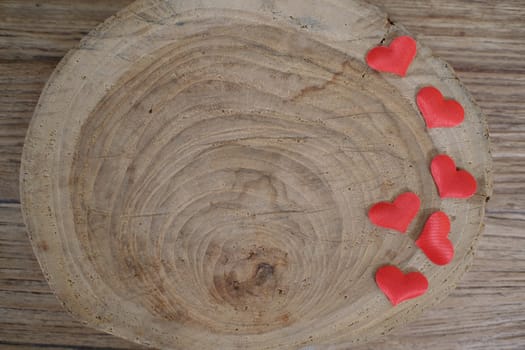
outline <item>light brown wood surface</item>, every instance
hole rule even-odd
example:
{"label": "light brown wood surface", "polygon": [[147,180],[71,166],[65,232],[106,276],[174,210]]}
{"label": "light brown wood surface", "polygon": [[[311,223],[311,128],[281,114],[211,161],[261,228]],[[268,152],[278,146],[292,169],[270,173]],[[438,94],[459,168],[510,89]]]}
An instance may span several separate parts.
{"label": "light brown wood surface", "polygon": [[[139,343],[166,349],[301,349],[311,346],[344,349],[385,334],[417,317],[421,311],[444,299],[470,265],[482,227],[486,202],[493,189],[486,120],[447,64],[436,59],[422,43],[405,79],[369,70],[363,59],[371,48],[405,33],[375,6],[358,1],[303,1],[219,0],[194,2],[183,0],[139,0],[90,33],[63,59],[42,93],[26,137],[21,170],[21,204],[29,235],[46,278],[65,308],[87,325]],[[375,228],[365,214],[371,205],[409,190],[420,195],[422,210],[405,236]],[[375,284],[374,272],[386,263],[424,273],[430,286],[426,294],[394,308]],[[462,104],[467,118],[455,128],[428,130],[413,101],[420,87],[431,85]],[[477,193],[469,199],[440,199],[428,168],[432,157],[445,152],[477,179]],[[432,264],[414,244],[428,215],[439,209],[450,215],[454,258],[446,267]]]}
{"label": "light brown wood surface", "polygon": [[[495,195],[490,203],[487,232],[480,242],[480,252],[472,270],[451,297],[405,329],[388,336],[383,344],[371,344],[370,348],[408,348],[424,344],[438,348],[519,348],[523,343],[523,241],[519,223],[523,218],[523,191],[520,175],[524,170],[518,142],[523,140],[523,129],[519,123],[523,113],[519,88],[523,88],[523,67],[520,59],[523,49],[519,12],[501,2],[497,6],[478,4],[456,8],[450,5],[431,3],[437,8],[433,16],[428,4],[419,4],[420,8],[412,4],[389,2],[387,8],[394,14],[390,17],[395,21],[400,20],[419,38],[434,48],[437,54],[451,62],[490,118],[494,144],[496,179]],[[17,8],[6,20],[6,32],[2,39],[8,41],[17,33],[21,38],[14,44],[0,45],[4,59],[2,63],[2,82],[7,87],[6,102],[2,99],[2,121],[6,126],[2,131],[1,164],[13,162],[14,166],[2,166],[2,222],[6,222],[1,249],[2,314],[5,325],[0,331],[0,340],[7,346],[17,343],[26,344],[56,344],[62,346],[130,346],[117,339],[102,335],[93,335],[94,331],[80,327],[63,313],[43,282],[21,225],[16,187],[16,171],[11,170],[17,165],[24,128],[43,84],[56,62],[46,62],[45,58],[61,57],[59,48],[68,40],[75,41],[88,29],[77,29],[83,18],[103,17],[105,6],[91,2],[89,6],[77,3],[67,12],[60,3],[48,4],[44,3],[37,7],[33,3],[5,2],[0,9],[2,15],[10,6]],[[23,16],[40,15],[45,9],[50,17],[40,16],[41,25],[48,30],[46,39],[57,46],[49,49],[50,43],[42,44],[38,39],[39,33],[31,34],[32,29],[20,30]],[[52,34],[60,28],[61,19],[63,26],[71,26],[62,37]],[[465,50],[458,51],[453,45],[459,46],[464,41]],[[439,41],[433,36],[448,35],[446,40]],[[421,15],[434,18],[421,22]],[[60,17],[57,13],[68,13],[70,17]],[[475,31],[469,32],[470,26],[477,26]],[[505,24],[497,26],[497,20]],[[468,55],[471,51],[475,58]]]}

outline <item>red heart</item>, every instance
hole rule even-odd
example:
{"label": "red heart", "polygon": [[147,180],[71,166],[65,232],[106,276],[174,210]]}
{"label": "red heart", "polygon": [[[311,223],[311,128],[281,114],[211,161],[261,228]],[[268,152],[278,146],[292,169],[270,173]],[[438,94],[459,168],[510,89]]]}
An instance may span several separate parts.
{"label": "red heart", "polygon": [[367,55],[366,60],[369,66],[374,69],[381,72],[387,72],[396,74],[400,76],[405,76],[408,69],[416,54],[416,41],[412,38],[408,36],[400,36],[392,41],[388,47],[382,46],[376,47],[370,50]]}
{"label": "red heart", "polygon": [[454,100],[444,98],[441,92],[435,87],[430,86],[421,89],[416,96],[417,104],[427,124],[428,128],[449,127],[454,127],[460,124],[464,119],[464,110],[460,103]]}
{"label": "red heart", "polygon": [[428,288],[428,282],[425,276],[419,272],[413,272],[405,274],[397,267],[389,265],[390,266],[384,266],[378,269],[375,276],[376,282],[379,287],[394,306],[406,300],[417,297],[425,293]]}
{"label": "red heart", "polygon": [[374,224],[381,227],[393,229],[403,233],[405,233],[409,225],[416,215],[420,207],[420,199],[415,193],[409,192],[401,194],[396,198],[392,204],[388,202],[380,202],[372,206],[368,213],[370,221]]}
{"label": "red heart", "polygon": [[441,198],[470,198],[476,191],[477,186],[475,178],[468,172],[464,170],[457,170],[455,163],[448,155],[438,155],[432,160],[430,169],[438,190],[439,194]]}
{"label": "red heart", "polygon": [[431,215],[426,222],[422,232],[415,243],[425,254],[432,262],[438,265],[446,265],[453,259],[454,253],[454,248],[448,236],[451,226],[449,218],[444,212],[438,211]]}

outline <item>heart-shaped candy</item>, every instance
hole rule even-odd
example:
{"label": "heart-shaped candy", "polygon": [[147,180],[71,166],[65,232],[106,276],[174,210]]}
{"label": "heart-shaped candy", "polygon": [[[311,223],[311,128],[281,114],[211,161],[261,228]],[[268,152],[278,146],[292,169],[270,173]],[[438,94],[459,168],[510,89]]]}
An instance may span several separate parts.
{"label": "heart-shaped candy", "polygon": [[406,300],[417,297],[425,293],[428,288],[428,281],[422,273],[418,272],[412,272],[405,274],[398,268],[396,266],[388,265],[378,269],[375,276],[376,282],[379,287],[394,306]]}
{"label": "heart-shaped candy", "polygon": [[388,47],[382,46],[375,47],[369,51],[366,57],[367,64],[374,69],[381,72],[387,72],[396,74],[400,76],[405,76],[408,69],[416,54],[416,41],[412,38],[408,36],[401,36],[394,39]]}
{"label": "heart-shaped candy", "polygon": [[469,198],[476,192],[477,184],[475,178],[468,172],[464,170],[457,170],[455,163],[448,155],[439,155],[434,157],[431,163],[430,170],[437,187],[441,198]]}
{"label": "heart-shaped candy", "polygon": [[409,225],[417,214],[420,207],[420,199],[415,193],[407,192],[399,195],[392,203],[386,202],[379,202],[372,206],[368,213],[370,221],[374,224],[381,227],[393,229],[403,233],[405,233]]}
{"label": "heart-shaped candy", "polygon": [[454,253],[453,245],[448,236],[451,226],[449,217],[443,212],[439,211],[430,215],[426,222],[422,231],[415,243],[425,254],[429,259],[429,260],[438,265],[446,265],[453,259]]}
{"label": "heart-shaped candy", "polygon": [[451,99],[445,99],[440,91],[434,87],[430,86],[421,89],[418,93],[416,98],[417,104],[424,118],[428,128],[450,127],[454,127],[460,124],[464,119],[464,110],[460,103]]}

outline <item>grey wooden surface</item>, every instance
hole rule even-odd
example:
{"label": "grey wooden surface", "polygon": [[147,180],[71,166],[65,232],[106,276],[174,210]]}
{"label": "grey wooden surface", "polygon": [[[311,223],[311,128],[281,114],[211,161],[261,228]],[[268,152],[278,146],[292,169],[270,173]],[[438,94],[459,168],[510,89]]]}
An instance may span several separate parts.
{"label": "grey wooden surface", "polygon": [[[494,194],[488,206],[485,234],[481,240],[475,263],[458,287],[445,302],[425,312],[420,319],[374,343],[362,346],[356,349],[525,349],[525,102],[525,0],[488,1],[452,0],[370,0],[389,12],[391,20],[401,23],[439,56],[451,64],[488,117],[492,140],[495,178]],[[19,167],[25,132],[42,88],[61,57],[95,26],[132,1],[128,0],[41,0],[0,0],[0,348],[29,349],[135,349],[140,347],[85,327],[65,313],[47,285],[32,251],[21,217],[18,190]]]}

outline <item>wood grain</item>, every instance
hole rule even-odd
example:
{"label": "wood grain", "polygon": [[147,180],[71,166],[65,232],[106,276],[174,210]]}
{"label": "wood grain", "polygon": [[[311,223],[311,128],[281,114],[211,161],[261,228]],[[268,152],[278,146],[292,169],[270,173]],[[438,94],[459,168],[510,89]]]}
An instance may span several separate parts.
{"label": "wood grain", "polygon": [[[480,251],[473,267],[459,287],[447,301],[429,312],[409,327],[392,334],[382,343],[375,343],[362,348],[420,348],[422,344],[441,349],[471,348],[482,349],[518,349],[523,346],[524,338],[523,273],[524,269],[523,238],[524,189],[522,183],[524,173],[523,152],[519,145],[523,140],[523,105],[521,98],[524,85],[524,67],[519,57],[523,55],[523,30],[520,20],[525,12],[520,2],[499,2],[496,6],[486,2],[415,2],[390,1],[384,3],[394,21],[400,20],[417,36],[425,35],[425,41],[442,57],[450,62],[488,115],[493,137],[493,149],[496,173],[495,193],[489,205],[487,230],[480,243]],[[60,307],[49,292],[31,252],[21,223],[16,194],[16,171],[2,173],[1,200],[14,203],[2,203],[2,229],[0,277],[3,298],[0,313],[7,316],[0,329],[0,340],[6,348],[18,343],[22,349],[33,344],[43,347],[54,345],[62,348],[79,347],[134,347],[117,339],[83,328],[61,311]],[[21,54],[25,49],[10,47],[9,60],[2,60],[3,84],[19,86],[21,92],[1,96],[2,130],[2,147],[0,151],[3,171],[17,166],[22,139],[20,130],[27,124],[39,92],[55,61],[52,55],[50,60]],[[18,18],[38,14],[39,8],[29,2],[1,2],[0,15],[8,8],[18,14]],[[69,23],[68,9],[56,10],[48,15],[48,30],[57,24],[76,30],[76,24]],[[102,14],[105,10],[101,4],[90,2],[90,6],[101,7],[97,10],[76,4],[80,9],[76,15],[87,19],[94,13]],[[10,68],[17,64],[25,74],[19,74]],[[22,96],[28,99],[19,106],[15,103]],[[40,39],[36,35],[32,43],[37,47]],[[2,30],[13,30],[2,22]],[[0,46],[4,47],[4,37],[0,37]],[[17,84],[23,75],[25,83]],[[27,110],[14,109],[28,105]],[[3,144],[15,146],[6,150]],[[90,18],[90,22],[104,19]],[[479,43],[483,48],[468,43]]]}
{"label": "wood grain", "polygon": [[[485,119],[445,62],[438,61],[421,43],[406,79],[370,71],[363,59],[371,47],[406,34],[375,7],[355,0],[342,2],[297,1],[275,2],[220,0],[194,2],[182,0],[143,0],[134,3],[85,37],[77,50],[69,51],[45,87],[28,130],[21,166],[21,195],[24,218],[36,254],[50,285],[69,312],[90,326],[142,344],[169,349],[302,349],[309,346],[339,349],[366,342],[414,319],[421,311],[445,298],[469,266],[482,228],[486,200],[493,189]],[[420,195],[423,211],[407,235],[385,234],[371,224],[365,209],[380,201],[392,198],[408,189]],[[386,263],[423,272],[431,286],[425,294],[393,308],[375,284],[374,272]],[[421,86],[433,85],[463,106],[467,119],[456,128],[427,130],[413,100]],[[444,267],[432,264],[413,243],[429,213],[439,208],[451,216],[454,259]],[[440,200],[428,167],[432,157],[445,152],[477,179],[477,193],[468,199]]]}

